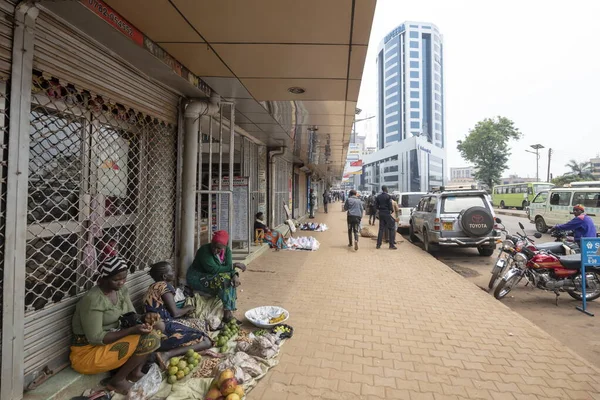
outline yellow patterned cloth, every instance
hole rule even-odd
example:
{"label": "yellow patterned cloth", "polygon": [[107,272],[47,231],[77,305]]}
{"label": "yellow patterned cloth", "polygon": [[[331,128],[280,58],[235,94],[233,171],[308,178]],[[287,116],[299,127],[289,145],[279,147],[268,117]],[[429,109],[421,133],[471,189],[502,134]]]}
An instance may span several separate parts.
{"label": "yellow patterned cloth", "polygon": [[71,348],[70,359],[72,368],[76,371],[82,374],[91,375],[110,371],[118,368],[127,362],[128,359],[134,355],[143,355],[151,353],[157,350],[161,344],[161,338],[157,331],[152,331],[151,333],[143,335],[129,335],[113,343],[104,345],[93,345],[89,344],[84,336],[76,335],[73,341]]}

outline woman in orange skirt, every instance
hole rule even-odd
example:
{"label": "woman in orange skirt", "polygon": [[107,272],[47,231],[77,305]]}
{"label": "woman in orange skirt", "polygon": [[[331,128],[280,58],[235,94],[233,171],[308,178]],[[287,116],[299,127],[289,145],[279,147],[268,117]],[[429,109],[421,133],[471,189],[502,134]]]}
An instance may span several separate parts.
{"label": "woman in orange skirt", "polygon": [[122,327],[121,316],[135,311],[125,286],[128,268],[124,260],[118,257],[112,257],[105,260],[99,267],[100,277],[96,285],[85,294],[77,303],[72,325],[74,336],[70,356],[72,368],[81,374],[94,374],[116,370],[116,374],[106,384],[107,388],[125,395],[134,383],[143,376],[142,368],[149,355],[161,346],[161,338],[159,332],[153,330],[153,326],[145,322],[128,327]]}

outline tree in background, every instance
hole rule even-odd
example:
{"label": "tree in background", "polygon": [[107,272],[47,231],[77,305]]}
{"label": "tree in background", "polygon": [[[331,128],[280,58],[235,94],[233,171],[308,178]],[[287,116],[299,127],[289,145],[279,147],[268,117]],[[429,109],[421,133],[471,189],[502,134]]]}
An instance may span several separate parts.
{"label": "tree in background", "polygon": [[595,179],[591,172],[591,166],[590,162],[578,162],[572,158],[565,166],[571,169],[570,171],[561,176],[556,177],[552,181],[552,183],[559,187],[563,186],[568,183],[580,181],[590,181]]}
{"label": "tree in background", "polygon": [[474,128],[470,130],[464,140],[458,140],[457,148],[463,158],[475,165],[475,178],[484,183],[490,188],[500,182],[501,175],[507,168],[507,162],[510,155],[509,141],[512,139],[519,140],[523,134],[514,126],[514,122],[504,117],[499,116],[494,119],[487,118],[477,123]]}

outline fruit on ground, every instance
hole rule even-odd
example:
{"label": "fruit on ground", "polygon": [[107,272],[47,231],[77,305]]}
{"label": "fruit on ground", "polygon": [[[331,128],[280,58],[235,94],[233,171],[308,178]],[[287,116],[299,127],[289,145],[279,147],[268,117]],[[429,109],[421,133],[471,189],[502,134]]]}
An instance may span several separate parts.
{"label": "fruit on ground", "polygon": [[209,388],[209,390],[216,389],[218,390],[218,381],[216,378],[211,384]]}
{"label": "fruit on ground", "polygon": [[234,378],[234,372],[230,369],[225,369],[225,370],[221,372],[217,380],[217,387],[220,388],[223,382],[224,382],[229,379]]}
{"label": "fruit on ground", "polygon": [[234,393],[238,395],[240,399],[243,398],[244,394],[244,388],[242,386],[238,385],[235,390]]}
{"label": "fruit on ground", "polygon": [[201,357],[202,356],[198,353],[194,353],[193,357],[196,359],[200,359]]}
{"label": "fruit on ground", "polygon": [[168,375],[170,376],[177,375],[175,374],[179,371],[178,367],[174,366],[170,366],[168,370]]}
{"label": "fruit on ground", "polygon": [[185,375],[188,375],[190,373],[190,369],[189,367],[185,367],[184,370],[183,369]]}
{"label": "fruit on ground", "polygon": [[196,359],[194,357],[190,357],[186,360],[188,364],[188,367],[189,365],[194,363]]}
{"label": "fruit on ground", "polygon": [[215,388],[211,388],[207,393],[205,399],[206,400],[215,400],[222,396],[219,390]]}
{"label": "fruit on ground", "polygon": [[187,367],[187,362],[183,360],[179,361],[179,362],[177,366],[180,370],[182,370]]}
{"label": "fruit on ground", "polygon": [[235,393],[233,393],[229,395],[224,399],[227,400],[241,400],[241,397]]}
{"label": "fruit on ground", "polygon": [[176,376],[178,380],[180,380],[184,378],[185,376],[184,372],[185,371],[181,370],[177,372]]}
{"label": "fruit on ground", "polygon": [[180,359],[178,357],[174,357],[172,358],[171,358],[169,362],[171,366],[177,366],[178,362],[179,364]]}
{"label": "fruit on ground", "polygon": [[168,382],[169,384],[173,384],[177,382],[177,376],[173,375],[172,375],[168,377]]}
{"label": "fruit on ground", "polygon": [[222,395],[227,396],[235,392],[235,388],[236,388],[238,384],[236,379],[234,378],[229,378],[222,382],[220,386],[220,390]]}
{"label": "fruit on ground", "polygon": [[186,353],[186,357],[193,357],[195,353],[196,352],[192,349],[189,349]]}

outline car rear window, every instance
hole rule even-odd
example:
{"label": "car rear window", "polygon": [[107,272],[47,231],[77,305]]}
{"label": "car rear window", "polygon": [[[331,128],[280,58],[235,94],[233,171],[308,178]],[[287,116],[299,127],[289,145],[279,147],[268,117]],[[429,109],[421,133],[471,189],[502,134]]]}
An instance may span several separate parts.
{"label": "car rear window", "polygon": [[482,196],[448,196],[443,198],[442,213],[459,213],[463,210],[472,207],[477,206],[482,207],[486,207],[485,202]]}
{"label": "car rear window", "polygon": [[402,195],[401,198],[401,203],[400,207],[405,208],[409,208],[416,207],[422,197],[423,196],[419,194],[415,194],[413,195]]}

